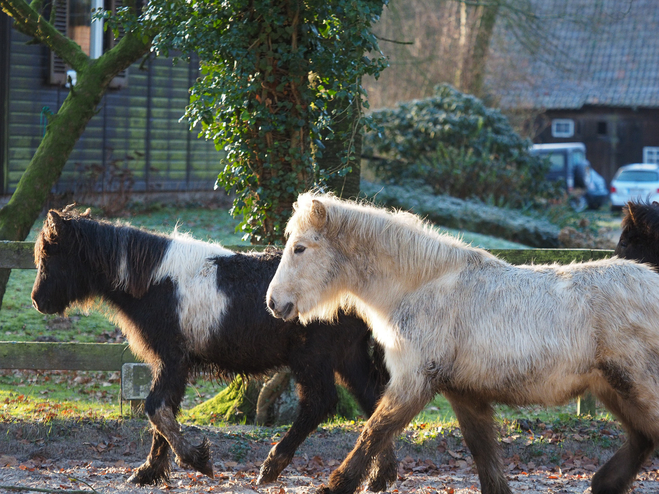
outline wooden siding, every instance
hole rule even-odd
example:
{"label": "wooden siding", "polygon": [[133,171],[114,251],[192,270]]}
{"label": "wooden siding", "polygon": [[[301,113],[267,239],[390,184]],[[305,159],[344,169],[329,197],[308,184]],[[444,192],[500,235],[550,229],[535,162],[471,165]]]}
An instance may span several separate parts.
{"label": "wooden siding", "polygon": [[[549,110],[538,119],[538,128],[544,128],[535,141],[539,143],[562,142],[582,142],[586,145],[587,157],[593,167],[597,171],[609,182],[619,167],[625,164],[643,162],[643,146],[659,146],[659,109],[637,109],[597,107],[589,107],[576,111]],[[551,120],[557,118],[575,120],[575,136],[563,139],[551,137]]]}
{"label": "wooden siding", "polygon": [[[188,89],[198,76],[196,63],[190,64],[183,62],[173,65],[171,60],[150,57],[145,63],[141,60],[129,68],[127,87],[108,90],[98,109],[98,113],[90,122],[71,155],[54,192],[58,193],[81,191],[86,173],[94,167],[102,166],[105,171],[105,179],[96,183],[96,190],[108,190],[111,165],[130,170],[134,180],[133,191],[189,191],[212,190],[219,170],[220,153],[216,151],[212,142],[197,138],[197,133],[189,131],[186,122],[179,122],[188,101]],[[7,180],[3,185],[3,193],[7,194],[13,191],[39,144],[43,133],[42,112],[46,107],[55,113],[70,91],[62,85],[48,85],[49,51],[42,46],[26,44],[27,37],[12,29],[9,93],[7,160],[4,164]]]}

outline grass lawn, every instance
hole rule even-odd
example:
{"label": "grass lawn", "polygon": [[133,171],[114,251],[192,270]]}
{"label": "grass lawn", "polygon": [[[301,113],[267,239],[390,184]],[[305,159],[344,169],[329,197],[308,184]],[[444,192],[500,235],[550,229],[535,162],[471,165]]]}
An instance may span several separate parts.
{"label": "grass lawn", "polygon": [[[49,420],[58,414],[96,417],[102,419],[117,418],[120,414],[118,373],[50,371],[46,372],[16,371],[0,371],[0,413],[5,420],[26,419]],[[9,341],[116,342],[124,341],[123,334],[104,317],[102,310],[88,313],[72,310],[66,317],[41,315],[31,307],[30,293],[35,274],[34,270],[14,270],[11,275],[0,313],[0,340]],[[241,235],[235,232],[236,222],[225,210],[215,209],[159,207],[130,217],[130,224],[164,232],[171,232],[175,227],[202,240],[219,242],[227,246],[242,244]],[[576,410],[575,403],[550,410],[538,407],[515,409],[499,406],[498,411],[503,420],[522,419],[533,421],[549,422],[573,416]],[[444,398],[439,396],[416,418],[414,427],[428,423],[455,425],[455,416]],[[199,377],[188,388],[182,409],[188,409],[214,396],[222,387]],[[451,234],[460,236],[465,241],[484,248],[526,248],[519,244],[478,234],[448,230]],[[40,220],[28,239],[34,239],[41,224]]]}

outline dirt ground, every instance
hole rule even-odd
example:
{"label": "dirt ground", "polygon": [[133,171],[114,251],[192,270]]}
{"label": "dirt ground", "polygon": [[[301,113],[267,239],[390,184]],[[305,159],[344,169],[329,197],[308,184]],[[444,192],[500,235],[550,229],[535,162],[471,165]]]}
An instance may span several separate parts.
{"label": "dirt ground", "polygon": [[[183,427],[184,434],[195,443],[204,435],[211,439],[215,473],[214,479],[175,466],[169,483],[155,487],[137,487],[126,482],[132,471],[145,460],[150,442],[148,426],[144,420],[125,420],[121,422],[54,421],[47,424],[29,423],[0,424],[0,493],[29,492],[81,492],[141,494],[185,492],[295,494],[312,492],[328,480],[329,475],[351,448],[357,436],[357,428],[353,431],[320,429],[310,436],[277,482],[266,486],[255,486],[258,468],[273,443],[278,440],[277,430],[245,426],[215,427]],[[614,438],[603,448],[587,444],[582,437],[567,439],[555,445],[548,444],[539,449],[530,448],[523,435],[503,442],[506,472],[513,492],[556,494],[588,493],[592,474],[615,450],[623,438]],[[411,433],[398,440],[399,480],[387,491],[393,493],[425,493],[470,494],[481,492],[472,459],[457,430],[418,443]],[[634,494],[651,494],[659,491],[659,458],[652,458],[634,484]]]}

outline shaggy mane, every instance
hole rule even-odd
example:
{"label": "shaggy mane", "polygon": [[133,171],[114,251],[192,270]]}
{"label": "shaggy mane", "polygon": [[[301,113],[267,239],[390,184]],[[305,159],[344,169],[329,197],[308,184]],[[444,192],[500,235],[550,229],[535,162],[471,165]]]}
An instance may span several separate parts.
{"label": "shaggy mane", "polygon": [[[300,195],[294,207],[295,212],[285,229],[288,236],[297,231],[305,230],[312,227],[312,204],[314,200],[320,201],[326,208],[327,216],[326,233],[328,237],[335,237],[339,234],[346,238],[351,237],[366,245],[379,248],[396,258],[401,268],[406,271],[414,271],[423,276],[448,265],[457,266],[472,262],[479,263],[489,259],[503,262],[484,250],[472,247],[461,240],[447,234],[435,231],[430,223],[410,213],[399,210],[387,211],[364,201],[359,202],[343,201],[330,194],[305,193]],[[406,245],[405,252],[401,251],[399,245]]]}
{"label": "shaggy mane", "polygon": [[162,257],[163,244],[171,237],[155,232],[150,232],[119,222],[112,223],[104,220],[92,220],[88,210],[83,213],[66,208],[62,211],[51,210],[44,221],[44,225],[35,243],[35,265],[39,265],[41,259],[48,257],[48,249],[54,245],[66,246],[76,255],[104,273],[116,289],[123,289],[139,299],[152,284],[155,267]]}

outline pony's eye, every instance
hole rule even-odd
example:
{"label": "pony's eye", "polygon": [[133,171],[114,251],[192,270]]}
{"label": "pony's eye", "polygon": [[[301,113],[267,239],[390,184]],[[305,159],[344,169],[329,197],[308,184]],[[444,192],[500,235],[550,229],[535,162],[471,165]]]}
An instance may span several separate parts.
{"label": "pony's eye", "polygon": [[306,249],[306,247],[302,245],[296,245],[293,250],[294,254],[299,254],[303,253]]}

